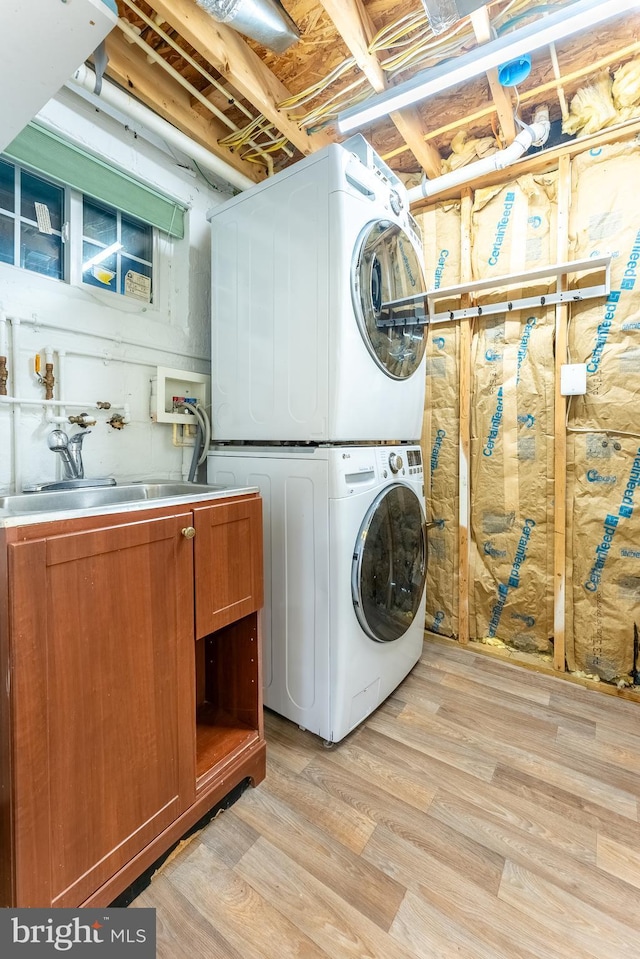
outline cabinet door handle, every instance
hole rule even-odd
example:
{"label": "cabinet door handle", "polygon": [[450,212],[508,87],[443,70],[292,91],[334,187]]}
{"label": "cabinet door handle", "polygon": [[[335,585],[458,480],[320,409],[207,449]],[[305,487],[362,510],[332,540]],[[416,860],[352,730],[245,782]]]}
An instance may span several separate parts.
{"label": "cabinet door handle", "polygon": [[191,526],[187,526],[182,529],[182,534],[185,538],[190,539],[194,538],[196,534],[195,528]]}

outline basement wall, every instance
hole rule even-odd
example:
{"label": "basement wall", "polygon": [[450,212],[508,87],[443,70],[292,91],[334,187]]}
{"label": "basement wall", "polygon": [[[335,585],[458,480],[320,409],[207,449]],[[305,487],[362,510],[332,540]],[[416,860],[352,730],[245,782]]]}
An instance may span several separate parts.
{"label": "basement wall", "polygon": [[[20,356],[8,358],[10,374],[17,372],[22,395],[43,399],[45,391],[34,376],[34,355],[48,348],[65,351],[65,381],[58,384],[64,398],[107,400],[115,404],[129,403],[132,423],[118,431],[105,424],[110,413],[96,413],[97,422],[84,442],[83,455],[86,476],[114,475],[118,480],[159,477],[182,478],[192,450],[172,446],[172,426],[151,424],[149,413],[150,381],[158,365],[208,374],[210,350],[210,245],[206,211],[226,198],[188,167],[188,160],[174,157],[161,145],[148,142],[134,124],[123,126],[65,88],[40,114],[57,132],[189,207],[184,240],[159,237],[158,264],[154,271],[154,304],[143,304],[107,291],[70,284],[0,262],[0,306],[7,314],[38,322],[21,326]],[[47,449],[46,439],[53,426],[46,423],[42,408],[22,408],[20,424],[22,478],[24,485],[60,479],[58,458]],[[0,491],[10,490],[12,473],[11,408],[0,403]]]}
{"label": "basement wall", "polygon": [[[458,539],[459,489],[459,397],[458,393],[460,332],[458,323],[445,323],[433,328],[427,339],[425,409],[421,442],[425,467],[425,493],[428,521],[428,547],[426,625],[431,631],[454,637],[458,632],[458,578],[459,562]],[[461,228],[460,203],[430,209],[417,218],[423,236],[426,281],[429,288],[434,289],[459,284],[461,274]]]}
{"label": "basement wall", "polygon": [[[610,681],[631,682],[637,666],[637,628],[640,623],[640,437],[640,283],[636,282],[640,253],[640,155],[637,146],[621,144],[601,148],[573,158],[569,237],[570,260],[613,253],[612,292],[607,304],[600,299],[572,306],[569,323],[569,362],[588,364],[587,396],[571,399],[567,421],[567,499],[566,648],[568,668]],[[470,497],[469,638],[550,657],[553,651],[555,307],[543,307],[473,320],[470,365]],[[425,265],[429,287],[519,272],[557,262],[557,173],[524,176],[503,186],[475,192],[466,225],[456,205],[435,207],[419,215],[425,241]],[[450,557],[457,555],[459,474],[457,450],[461,359],[459,331],[450,323],[430,329],[423,442],[429,518],[430,571],[428,580],[426,628],[458,637],[458,576]],[[470,234],[471,259],[436,283],[440,249],[455,246],[456,231]],[[543,294],[555,281],[526,288],[526,295]],[[505,290],[495,289],[493,300],[508,299]],[[439,349],[443,337],[448,349],[444,357]]]}

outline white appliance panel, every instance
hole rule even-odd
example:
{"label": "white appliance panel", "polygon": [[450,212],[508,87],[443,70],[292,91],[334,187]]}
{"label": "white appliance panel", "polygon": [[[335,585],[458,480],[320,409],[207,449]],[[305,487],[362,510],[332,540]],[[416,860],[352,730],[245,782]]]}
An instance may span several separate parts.
{"label": "white appliance panel", "polygon": [[[264,499],[265,605],[263,612],[264,658],[269,667],[265,680],[265,705],[332,743],[340,740],[378,706],[404,678],[422,654],[425,599],[423,590],[415,617],[404,634],[394,642],[375,642],[363,630],[354,611],[351,582],[354,548],[368,510],[381,492],[400,484],[417,503],[422,518],[424,495],[422,467],[408,466],[407,451],[418,447],[222,447],[213,450],[208,459],[208,482],[258,486]],[[396,474],[390,468],[390,455],[403,456],[402,466]]]}
{"label": "white appliance panel", "polygon": [[[366,225],[386,220],[401,227],[421,261],[420,242],[409,216],[404,188],[397,180],[392,184],[375,168],[369,168],[342,146],[332,145],[212,211],[212,385],[214,436],[216,440],[324,442],[416,440],[420,437],[424,398],[424,361],[412,376],[395,380],[376,364],[357,325],[352,293],[352,271],[358,239]],[[415,284],[425,289],[422,276]]]}

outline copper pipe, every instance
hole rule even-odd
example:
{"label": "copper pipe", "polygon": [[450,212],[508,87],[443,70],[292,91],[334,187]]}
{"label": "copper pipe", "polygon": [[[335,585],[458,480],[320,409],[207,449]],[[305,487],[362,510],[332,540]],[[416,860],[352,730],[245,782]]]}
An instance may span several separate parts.
{"label": "copper pipe", "polygon": [[46,363],[45,368],[45,373],[42,379],[42,383],[46,386],[45,399],[48,400],[53,400],[55,380],[53,372],[53,363]]}

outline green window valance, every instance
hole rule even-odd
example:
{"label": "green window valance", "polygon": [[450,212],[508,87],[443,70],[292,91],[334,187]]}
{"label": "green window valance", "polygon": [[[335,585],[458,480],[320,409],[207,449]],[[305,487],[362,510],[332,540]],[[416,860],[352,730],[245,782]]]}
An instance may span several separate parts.
{"label": "green window valance", "polygon": [[29,123],[5,150],[5,155],[22,165],[26,165],[43,174],[56,179],[92,198],[103,202],[154,226],[170,236],[181,239],[184,235],[184,214],[186,208],[129,175],[113,167],[59,136],[33,123]]}

